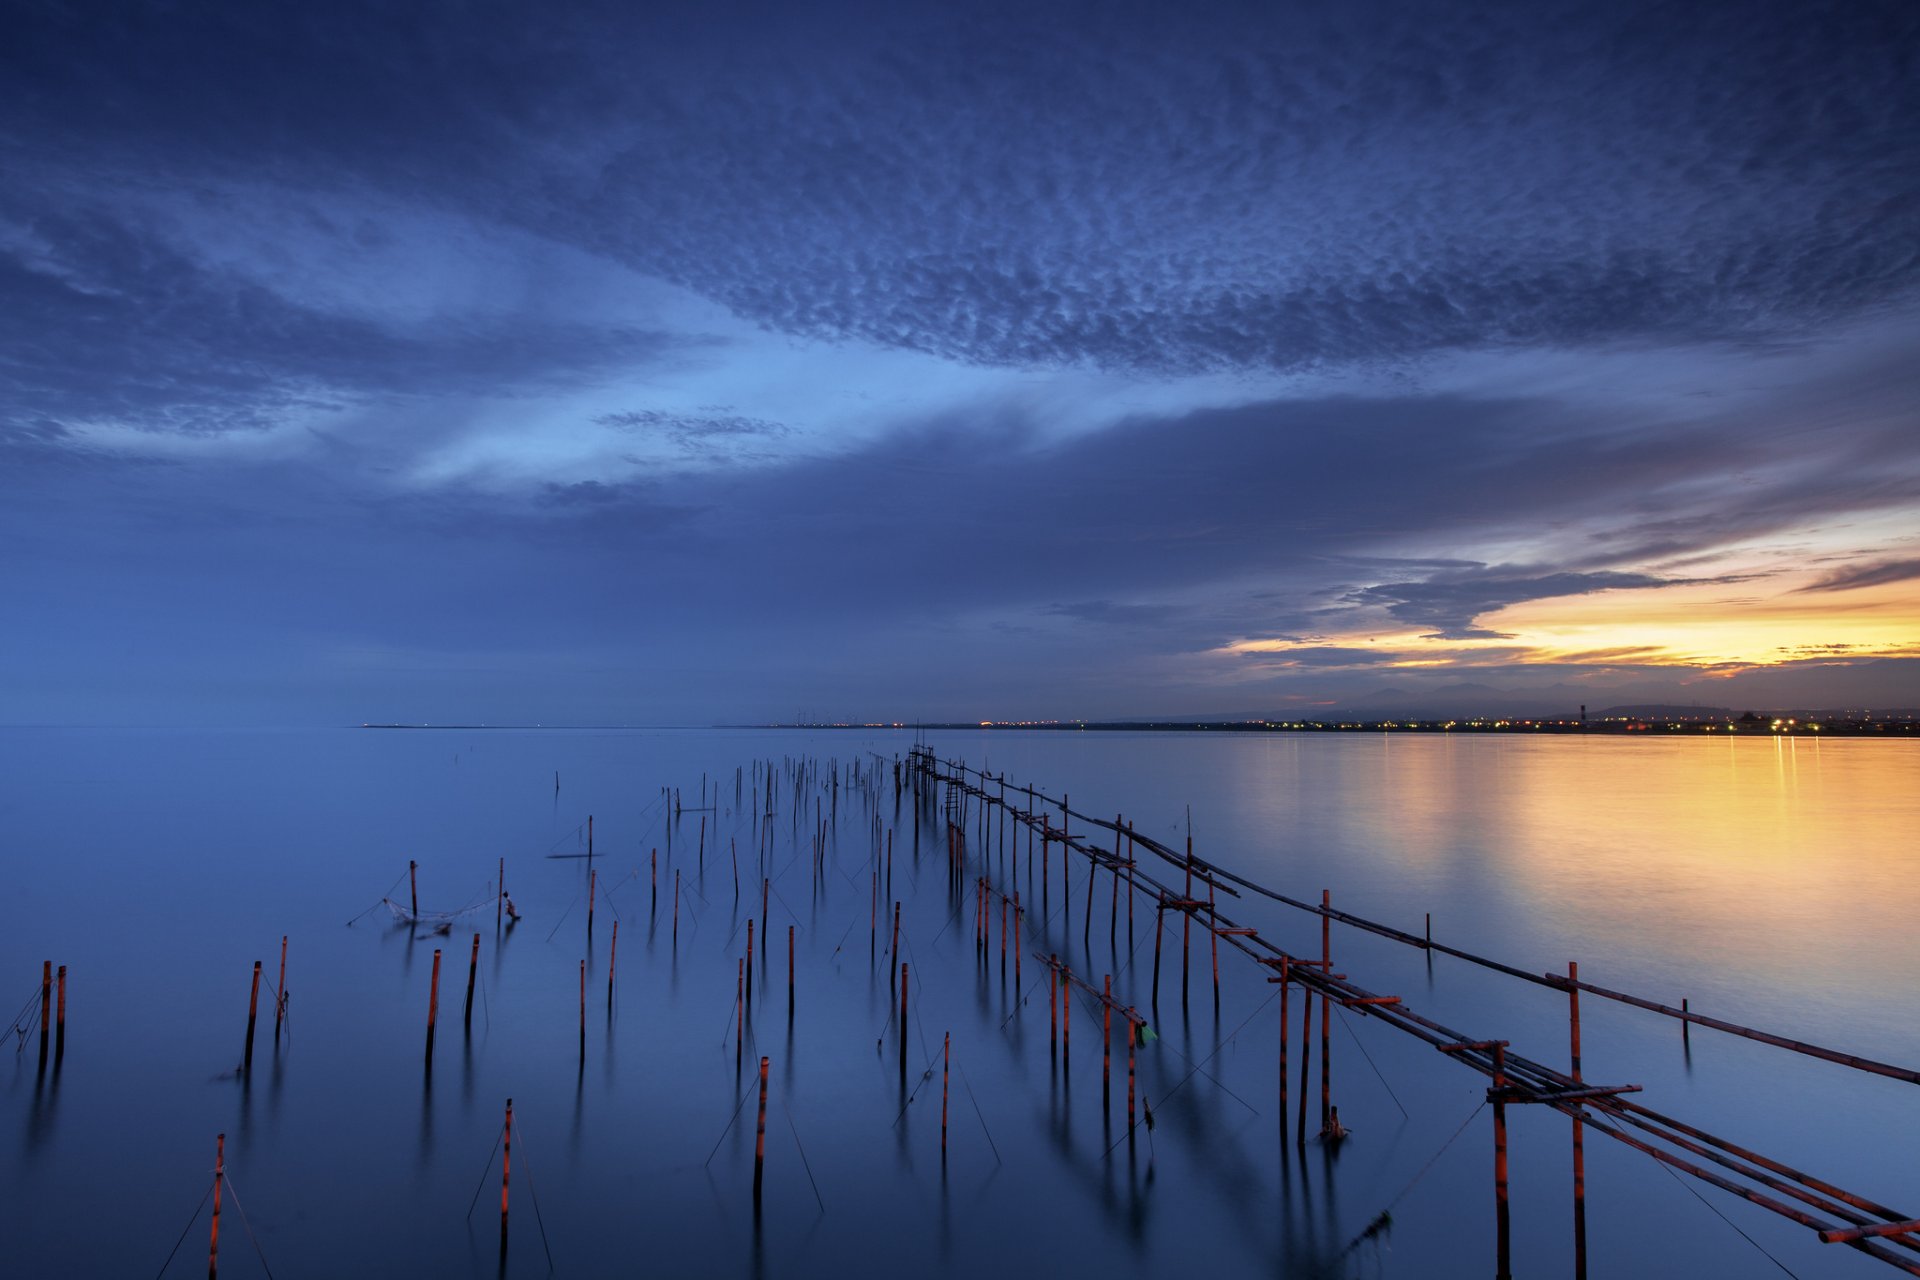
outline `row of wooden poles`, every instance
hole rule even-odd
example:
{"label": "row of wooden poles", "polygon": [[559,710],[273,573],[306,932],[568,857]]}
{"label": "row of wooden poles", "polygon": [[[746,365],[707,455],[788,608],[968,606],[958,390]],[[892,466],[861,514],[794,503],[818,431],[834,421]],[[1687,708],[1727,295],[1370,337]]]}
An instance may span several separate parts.
{"label": "row of wooden poles", "polygon": [[[1180,852],[1134,832],[1129,824],[1089,817],[1028,787],[1009,788],[1004,779],[956,762],[942,762],[926,747],[912,750],[908,770],[926,786],[946,787],[948,811],[964,816],[968,803],[1039,833],[1043,851],[1053,843],[1089,859],[1087,930],[1091,923],[1092,878],[1105,869],[1118,887],[1152,896],[1157,912],[1176,910],[1183,916],[1182,992],[1185,996],[1187,938],[1197,915],[1211,934],[1216,1000],[1220,940],[1269,968],[1282,993],[1281,1045],[1286,1053],[1286,992],[1295,984],[1305,991],[1300,1141],[1305,1137],[1307,1061],[1314,994],[1320,996],[1322,1137],[1337,1141],[1341,1131],[1330,1097],[1328,1021],[1334,1002],[1414,1036],[1490,1077],[1488,1099],[1494,1114],[1497,1276],[1510,1276],[1506,1114],[1508,1103],[1545,1104],[1567,1115],[1574,1125],[1575,1275],[1585,1276],[1584,1129],[1591,1127],[1659,1161],[1816,1231],[1824,1243],[1844,1243],[1910,1274],[1920,1275],[1920,1264],[1894,1248],[1920,1254],[1920,1221],[1622,1097],[1639,1086],[1586,1086],[1580,1071],[1578,998],[1583,990],[1881,1075],[1920,1080],[1909,1070],[1723,1022],[1580,982],[1574,965],[1565,977],[1547,975],[1544,984],[1568,991],[1572,1070],[1566,1074],[1510,1053],[1507,1041],[1475,1039],[1410,1011],[1399,998],[1370,992],[1332,971],[1329,925],[1336,919],[1391,936],[1403,934],[1334,910],[1325,891],[1318,909],[1267,889],[1193,855],[1191,846]],[[1317,913],[1322,921],[1322,955],[1318,961],[1296,956],[1220,913],[1216,894],[1239,897],[1239,888]],[[1178,890],[1141,871],[1133,852],[1136,845],[1181,871],[1185,885]],[[1074,820],[1115,833],[1112,853],[1068,829]],[[1452,948],[1443,951],[1537,982],[1532,975]],[[1153,1001],[1157,1006],[1160,928],[1157,918]],[[1007,801],[1008,791],[1028,799],[1025,810]],[[1279,1072],[1284,1125],[1286,1063]],[[1192,892],[1196,879],[1208,890],[1203,900]],[[1715,1172],[1709,1165],[1729,1170],[1745,1183]],[[1043,805],[1060,813],[1057,829]]]}

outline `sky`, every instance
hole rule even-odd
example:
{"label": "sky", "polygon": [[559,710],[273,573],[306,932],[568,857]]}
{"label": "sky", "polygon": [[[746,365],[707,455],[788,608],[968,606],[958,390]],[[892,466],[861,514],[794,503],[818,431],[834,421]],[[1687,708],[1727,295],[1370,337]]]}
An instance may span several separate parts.
{"label": "sky", "polygon": [[1757,707],[1920,706],[1920,15],[1911,3],[1427,4],[69,4],[7,3],[0,109],[0,724],[673,723],[1326,715],[1479,701],[1492,710],[1654,702]]}

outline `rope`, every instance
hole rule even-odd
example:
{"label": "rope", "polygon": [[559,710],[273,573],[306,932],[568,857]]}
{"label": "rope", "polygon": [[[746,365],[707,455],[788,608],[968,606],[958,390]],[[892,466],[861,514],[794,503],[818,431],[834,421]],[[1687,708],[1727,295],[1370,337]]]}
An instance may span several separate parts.
{"label": "rope", "polygon": [[156,1275],[156,1280],[163,1275],[177,1253],[177,1251],[198,1218],[200,1211],[205,1205],[212,1192],[212,1185],[210,1181],[199,1204],[183,1228],[172,1249]]}
{"label": "rope", "polygon": [[[527,1178],[530,1197],[533,1202],[537,1222],[542,1238],[543,1247],[549,1262],[549,1271],[552,1272],[554,1265],[541,1211],[539,1206],[537,1192],[531,1173],[530,1156],[523,1133],[523,1165]],[[522,1127],[516,1120],[515,1125],[516,1131]]]}
{"label": "rope", "polygon": [[272,1280],[272,1272],[255,1234],[252,1230],[248,1216],[238,1196],[237,1187],[229,1173],[226,1177],[227,1188],[232,1195],[235,1207],[239,1211],[244,1228],[254,1246],[269,1280]]}
{"label": "rope", "polygon": [[703,1167],[710,1164],[711,1160],[717,1153],[727,1134],[737,1120],[746,1100],[753,1093],[754,1087],[750,1086],[743,1094],[727,1125],[722,1131],[707,1159],[703,1163]]}
{"label": "rope", "polygon": [[388,900],[401,882],[406,879],[407,873],[403,872],[389,887],[374,904],[346,922],[346,926],[350,927],[360,919],[363,918]]}
{"label": "rope", "polygon": [[985,1135],[998,1163],[1004,1163],[992,1138],[976,1098],[972,1091],[963,1068],[959,1068],[963,1084],[967,1091]]}
{"label": "rope", "polygon": [[[1193,1065],[1187,1074],[1162,1096],[1163,1104],[1189,1082],[1195,1074],[1205,1074],[1209,1080],[1255,1115],[1259,1114],[1258,1110],[1212,1075],[1203,1071],[1204,1066],[1226,1048],[1245,1027],[1278,996],[1277,989],[1264,1001],[1207,1057],[1197,1062],[1168,1045],[1171,1051]],[[1109,1146],[1105,1154],[1109,1155],[1142,1123],[1143,1118],[1128,1126],[1119,1139]],[[1166,1043],[1163,1037],[1160,1043]]]}
{"label": "rope", "polygon": [[782,1107],[783,1112],[788,1120],[802,1160],[803,1165],[823,1214],[826,1208],[811,1170],[810,1164],[799,1136],[789,1107]]}
{"label": "rope", "polygon": [[1351,1240],[1342,1252],[1342,1257],[1370,1235],[1375,1234],[1379,1226],[1391,1223],[1391,1209],[1400,1202],[1425,1175],[1445,1152],[1461,1135],[1486,1106],[1486,1102],[1483,1098],[1480,1103],[1403,1188],[1396,1194],[1372,1221],[1368,1228]]}
{"label": "rope", "polygon": [[1663,1162],[1656,1159],[1655,1163],[1672,1177],[1739,1235],[1771,1261],[1783,1272],[1795,1280],[1799,1280],[1798,1275],[1750,1236],[1703,1196],[1689,1183],[1681,1179],[1677,1173]]}
{"label": "rope", "polygon": [[487,1184],[493,1158],[498,1152],[506,1131],[503,1125],[501,1133],[496,1136],[496,1142],[483,1169],[480,1180],[466,1216],[469,1221],[479,1199]]}
{"label": "rope", "polygon": [[1340,1014],[1341,1024],[1345,1029],[1396,1105],[1402,1112],[1403,1118],[1410,1119],[1410,1115],[1402,1104],[1352,1028],[1345,1011],[1337,1005],[1333,1005],[1334,1011]]}

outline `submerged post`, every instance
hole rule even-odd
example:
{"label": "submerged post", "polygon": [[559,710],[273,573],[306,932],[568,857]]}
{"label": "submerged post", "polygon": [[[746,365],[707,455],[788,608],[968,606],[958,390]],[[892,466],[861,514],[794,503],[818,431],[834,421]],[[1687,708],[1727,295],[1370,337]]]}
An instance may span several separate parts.
{"label": "submerged post", "polygon": [[437,1015],[437,998],[441,961],[441,950],[436,948],[434,952],[431,979],[429,1011],[428,1015],[425,1054],[425,1066],[430,1071],[432,1061]]}
{"label": "submerged post", "polygon": [[256,960],[253,969],[248,1022],[245,1047],[244,1069],[250,1071],[252,1058],[257,1017],[257,1002],[263,962]]}

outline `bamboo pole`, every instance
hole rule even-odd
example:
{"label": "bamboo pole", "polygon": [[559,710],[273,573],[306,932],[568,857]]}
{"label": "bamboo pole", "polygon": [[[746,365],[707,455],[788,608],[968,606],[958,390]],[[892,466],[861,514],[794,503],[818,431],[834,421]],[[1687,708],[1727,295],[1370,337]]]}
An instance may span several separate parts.
{"label": "bamboo pole", "polygon": [[[1586,1280],[1587,1268],[1584,1159],[1584,1126],[1581,1114],[1576,1107],[1572,1116],[1574,1270],[1575,1280]],[[1577,1084],[1582,1083],[1582,1059],[1577,962],[1570,961],[1568,968],[1569,986],[1569,1016],[1571,1051],[1571,1079]]]}
{"label": "bamboo pole", "polygon": [[513,1127],[512,1112],[512,1098],[507,1098],[505,1108],[505,1118],[502,1139],[502,1175],[500,1205],[501,1243],[503,1254],[506,1246],[508,1229],[511,1140]]}
{"label": "bamboo pole", "polygon": [[1219,938],[1215,891],[1215,887],[1210,881],[1208,887],[1209,926],[1213,990],[1215,1004],[1217,1009],[1220,998],[1218,940]]}
{"label": "bamboo pole", "polygon": [[1313,1009],[1312,993],[1308,992],[1303,1000],[1303,1019],[1300,1094],[1298,1106],[1296,1145],[1303,1147],[1306,1139],[1307,1109],[1309,1093],[1309,1079]]}
{"label": "bamboo pole", "polygon": [[[1330,1031],[1331,1015],[1330,998],[1324,988],[1321,997],[1321,1038],[1320,1042],[1321,1060],[1321,1099],[1322,1135],[1332,1135],[1331,1118],[1330,1066]],[[1330,949],[1330,916],[1324,913],[1321,918],[1322,930],[1322,947],[1321,972],[1328,977],[1332,977]],[[1330,908],[1330,890],[1323,890],[1323,908]]]}
{"label": "bamboo pole", "polygon": [[1511,1280],[1510,1237],[1510,1221],[1508,1191],[1507,1136],[1504,1092],[1505,1082],[1505,1045],[1497,1042],[1492,1046],[1493,1060],[1493,1117],[1495,1148],[1496,1232],[1496,1280]]}
{"label": "bamboo pole", "polygon": [[1281,959],[1280,993],[1279,1063],[1278,1082],[1280,1126],[1284,1136],[1288,1113],[1288,1078],[1289,990],[1291,985],[1290,958],[1283,955]]}
{"label": "bamboo pole", "polygon": [[759,1090],[753,1197],[756,1210],[761,1203],[763,1180],[769,1057],[764,1056],[760,1059],[759,1076]]}
{"label": "bamboo pole", "polygon": [[410,923],[417,923],[418,917],[417,888],[417,861],[409,860],[410,901],[411,913],[414,918]]}
{"label": "bamboo pole", "polygon": [[1107,974],[1104,979],[1103,990],[1103,1113],[1110,1106],[1111,1060],[1112,974]]}
{"label": "bamboo pole", "polygon": [[209,1250],[209,1280],[216,1280],[220,1222],[224,1176],[224,1133],[217,1135]]}
{"label": "bamboo pole", "polygon": [[941,1118],[941,1152],[944,1160],[948,1145],[948,1109],[951,1032],[944,1034],[943,1047],[942,1099]]}
{"label": "bamboo pole", "polygon": [[285,974],[288,943],[288,937],[283,934],[280,958],[279,976],[275,996],[275,1040],[277,1044],[286,1007]]}
{"label": "bamboo pole", "polygon": [[437,1015],[437,1003],[438,987],[441,963],[441,950],[436,947],[433,957],[430,991],[430,998],[425,1049],[425,1066],[430,1071],[432,1062]]}
{"label": "bamboo pole", "polygon": [[477,975],[477,964],[480,948],[480,934],[476,931],[473,936],[470,958],[469,977],[464,1009],[464,1028],[470,1032],[471,1018]]}
{"label": "bamboo pole", "polygon": [[597,868],[590,868],[589,890],[587,912],[587,934],[590,941],[592,936],[597,892]]}
{"label": "bamboo pole", "polygon": [[57,1065],[64,1059],[64,1048],[66,1012],[66,986],[67,966],[61,964],[57,971],[57,1003],[54,1059]]}
{"label": "bamboo pole", "polygon": [[1128,1076],[1127,1107],[1127,1123],[1130,1138],[1135,1124],[1135,1054],[1137,1035],[1136,1021],[1133,1010],[1129,1009],[1127,1018]]}
{"label": "bamboo pole", "polygon": [[1184,1007],[1188,994],[1190,928],[1191,924],[1192,872],[1191,834],[1187,838],[1185,871],[1186,879],[1182,910],[1182,1001]]}
{"label": "bamboo pole", "polygon": [[254,1046],[255,1030],[257,1019],[257,1002],[261,977],[262,962],[256,960],[253,968],[248,1022],[245,1046],[244,1069],[250,1072]]}
{"label": "bamboo pole", "polygon": [[613,1000],[617,955],[617,945],[619,921],[616,917],[610,941],[609,963],[607,979],[607,989],[608,1005],[611,1010]]}

